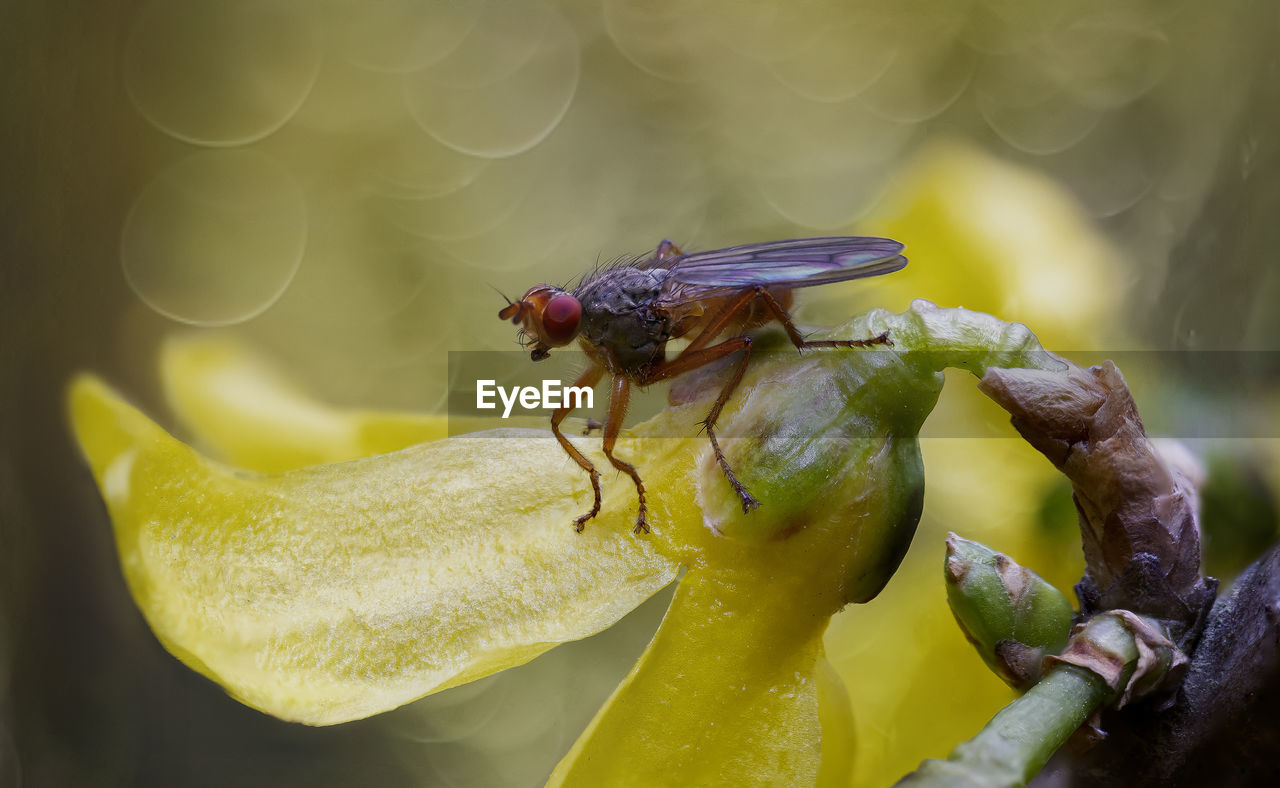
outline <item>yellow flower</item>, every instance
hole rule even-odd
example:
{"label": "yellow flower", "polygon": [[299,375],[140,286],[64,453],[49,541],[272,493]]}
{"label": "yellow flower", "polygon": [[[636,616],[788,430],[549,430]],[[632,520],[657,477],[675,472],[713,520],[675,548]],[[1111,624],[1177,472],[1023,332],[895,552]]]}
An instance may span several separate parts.
{"label": "yellow flower", "polygon": [[877,296],[892,304],[896,298],[925,298],[944,305],[959,304],[1033,326],[1046,347],[1064,350],[1094,349],[1113,329],[1124,292],[1116,283],[1120,270],[1119,255],[1097,231],[1084,211],[1059,184],[1043,174],[991,156],[972,146],[954,142],[927,145],[895,180],[894,187],[865,223],[905,243],[910,257],[916,261],[899,276],[887,278],[877,290]]}
{"label": "yellow flower", "polygon": [[[849,714],[841,689],[822,660],[826,623],[845,603],[869,601],[886,584],[909,544],[920,512],[923,479],[916,435],[942,387],[941,367],[1046,363],[1027,329],[964,310],[940,310],[922,301],[900,316],[874,311],[827,335],[859,338],[890,330],[894,349],[771,355],[754,364],[721,424],[729,460],[765,506],[744,516],[697,428],[719,386],[711,374],[694,380],[684,399],[619,444],[619,454],[637,459],[650,491],[651,538],[632,536],[634,493],[627,478],[606,480],[602,514],[579,536],[569,523],[589,503],[587,482],[551,438],[541,431],[491,431],[428,442],[389,454],[263,475],[210,461],[177,441],[94,378],[78,378],[69,397],[73,425],[109,508],[127,581],[152,628],[170,651],[250,705],[288,719],[323,725],[366,716],[528,660],[558,643],[605,628],[686,569],[667,617],[645,654],[555,772],[554,784],[695,783],[841,784],[849,775]],[[171,382],[174,408],[215,431],[225,415],[192,405],[208,389]],[[185,372],[193,380],[213,381],[219,368],[235,366],[235,354]],[[312,422],[359,422],[360,415],[321,412]],[[250,441],[240,442],[241,458],[255,457]],[[181,352],[166,365],[182,370]],[[404,435],[422,426],[409,417]]]}

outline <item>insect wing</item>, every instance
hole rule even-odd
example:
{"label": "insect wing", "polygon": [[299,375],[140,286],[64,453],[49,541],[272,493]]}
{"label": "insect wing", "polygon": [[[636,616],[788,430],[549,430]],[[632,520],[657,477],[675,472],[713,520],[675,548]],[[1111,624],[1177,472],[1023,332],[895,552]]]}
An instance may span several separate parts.
{"label": "insect wing", "polygon": [[791,288],[812,286],[890,273],[905,267],[907,260],[901,254],[904,245],[891,239],[872,237],[826,237],[743,245],[720,250],[692,253],[679,257],[667,266],[670,271],[661,301],[674,302],[728,293],[756,286]]}

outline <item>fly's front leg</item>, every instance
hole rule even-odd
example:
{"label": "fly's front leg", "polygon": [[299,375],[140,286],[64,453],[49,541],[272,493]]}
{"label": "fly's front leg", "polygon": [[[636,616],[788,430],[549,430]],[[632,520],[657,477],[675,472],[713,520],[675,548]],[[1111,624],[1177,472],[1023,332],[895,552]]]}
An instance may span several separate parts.
{"label": "fly's front leg", "polygon": [[717,361],[741,350],[742,355],[731,378],[718,395],[704,423],[718,464],[740,499],[745,513],[760,506],[759,501],[752,496],[740,482],[728,464],[715,433],[715,425],[724,406],[744,376],[750,358],[752,342],[750,337],[740,336],[707,348],[696,348],[692,345],[673,360],[657,365],[643,380],[644,384],[660,381]]}
{"label": "fly's front leg", "polygon": [[858,340],[806,340],[793,323],[788,312],[765,287],[758,286],[754,289],[755,297],[764,303],[777,320],[782,324],[789,337],[798,350],[815,348],[854,347],[863,347],[881,344],[892,346],[888,331],[868,339]]}
{"label": "fly's front leg", "polygon": [[[601,495],[599,474],[592,464],[563,434],[560,429],[560,423],[576,408],[567,404],[554,411],[551,420],[552,432],[560,444],[573,460],[590,475],[594,498],[592,507],[589,512],[577,518],[574,522],[575,530],[579,533],[583,531],[586,522],[596,516],[601,507]],[[604,373],[600,366],[593,366],[575,381],[574,386],[592,388],[598,383]]]}
{"label": "fly's front leg", "polygon": [[637,470],[635,466],[615,457],[613,452],[625,415],[629,400],[630,382],[625,375],[614,375],[612,382],[608,413],[604,427],[603,450],[606,456],[614,467],[630,476],[636,486],[638,494],[638,511],[634,534],[646,533],[650,531],[647,521],[647,512],[644,487]]}

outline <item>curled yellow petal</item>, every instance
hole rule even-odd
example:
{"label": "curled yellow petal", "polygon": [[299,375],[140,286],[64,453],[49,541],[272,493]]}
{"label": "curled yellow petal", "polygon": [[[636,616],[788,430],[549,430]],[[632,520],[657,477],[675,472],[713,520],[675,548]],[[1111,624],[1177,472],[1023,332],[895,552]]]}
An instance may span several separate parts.
{"label": "curled yellow petal", "polygon": [[179,420],[198,437],[199,444],[218,458],[240,468],[269,472],[342,461],[398,450],[408,446],[445,437],[449,430],[446,416],[406,412],[384,412],[336,408],[311,397],[259,355],[240,343],[220,335],[192,334],[168,338],[162,349],[159,368],[167,402]]}
{"label": "curled yellow petal", "polygon": [[657,635],[634,669],[554,773],[549,785],[650,786],[672,784],[675,774],[682,785],[810,785],[817,780],[822,743],[815,672],[827,617],[794,610],[794,589],[744,586],[742,578],[692,571],[684,579]]}
{"label": "curled yellow petal", "polygon": [[128,584],[154,632],[173,653],[247,704],[286,719],[325,725],[375,714],[436,691],[527,661],[557,643],[590,635],[614,622],[675,577],[676,565],[630,534],[626,489],[611,483],[598,525],[579,536],[567,525],[588,503],[589,490],[553,440],[538,433],[514,430],[433,442],[392,454],[272,475],[238,472],[209,460],[178,442],[93,377],[81,377],[71,386],[70,407],[74,430],[107,502]]}
{"label": "curled yellow petal", "polygon": [[1032,321],[1041,339],[1049,346],[1079,348],[1094,346],[1111,331],[1121,303],[1121,289],[1116,287],[1118,255],[1070,193],[1043,173],[1002,160],[972,146],[950,141],[923,146],[866,222],[906,244],[913,262],[901,273],[878,284],[878,297],[891,302],[896,298],[926,298],[943,303],[959,303],[1012,320]]}
{"label": "curled yellow petal", "polygon": [[826,658],[819,658],[816,667],[818,714],[822,732],[822,751],[817,780],[817,788],[847,788],[855,764],[856,724],[849,692],[836,669]]}

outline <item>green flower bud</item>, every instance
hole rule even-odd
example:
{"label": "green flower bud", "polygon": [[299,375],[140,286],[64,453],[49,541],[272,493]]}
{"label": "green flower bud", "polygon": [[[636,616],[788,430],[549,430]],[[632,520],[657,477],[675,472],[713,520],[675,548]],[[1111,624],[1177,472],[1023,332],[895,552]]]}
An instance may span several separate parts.
{"label": "green flower bud", "polygon": [[[728,464],[761,506],[746,514],[708,445],[697,467],[697,501],[709,532],[746,546],[789,541],[793,549],[807,551],[810,579],[816,586],[828,581],[839,587],[839,604],[869,601],[882,589],[905,555],[922,511],[924,479],[917,434],[939,397],[946,367],[964,368],[979,376],[993,364],[1056,368],[1062,363],[1044,351],[1025,327],[962,309],[940,309],[922,300],[900,315],[877,309],[813,338],[847,340],[887,335],[890,345],[804,352],[799,358],[784,336],[761,337],[732,406],[716,425]],[[674,400],[691,408],[694,417],[706,416],[706,401],[718,393],[733,368],[726,364],[719,373],[699,376],[675,390]]]}
{"label": "green flower bud", "polygon": [[992,670],[1014,688],[1025,690],[1039,678],[1044,657],[1061,652],[1069,636],[1072,606],[1060,591],[1036,574],[1003,555],[975,541],[962,538],[952,533],[947,537],[944,570],[949,604],[960,628]]}

